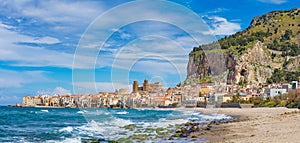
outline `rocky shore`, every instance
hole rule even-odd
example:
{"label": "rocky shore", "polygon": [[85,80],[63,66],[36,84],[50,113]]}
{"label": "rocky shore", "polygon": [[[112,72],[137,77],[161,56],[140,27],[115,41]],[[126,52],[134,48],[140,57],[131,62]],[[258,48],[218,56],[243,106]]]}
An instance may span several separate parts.
{"label": "rocky shore", "polygon": [[[208,108],[184,109],[185,110],[193,110],[196,112],[200,112],[203,114],[223,114],[230,115],[233,119],[223,119],[200,123],[192,120],[183,124],[177,124],[173,126],[169,126],[157,128],[150,128],[142,129],[140,126],[133,124],[122,127],[129,131],[133,131],[136,133],[128,138],[122,138],[108,141],[109,143],[126,142],[132,142],[133,140],[141,142],[158,139],[167,140],[171,142],[207,142],[218,143],[222,142],[227,143],[244,143],[261,142],[265,143],[287,142],[291,143],[300,141],[300,109],[290,109],[282,107],[276,108],[244,108],[240,109],[236,108],[224,108],[206,109]],[[104,141],[103,139],[92,139],[84,142],[99,142]]]}
{"label": "rocky shore", "polygon": [[272,143],[277,142],[300,142],[300,135],[299,137],[300,129],[300,110],[296,109],[280,108],[260,108],[238,109],[223,108],[221,109],[209,109],[211,110],[203,109],[196,109],[197,111],[202,112],[208,113],[208,112],[225,114],[237,117],[233,122],[213,123],[210,124],[209,130],[204,130],[197,132],[192,133],[187,137],[192,138],[201,138],[205,139],[209,142],[235,142],[239,143],[262,142],[268,142]]}
{"label": "rocky shore", "polygon": [[[170,137],[169,141],[170,139],[171,141],[173,137],[190,138],[198,138],[200,137],[193,135],[198,133],[200,133],[199,132],[203,134],[204,133],[211,130],[212,126],[215,125],[225,124],[231,122],[233,122],[240,119],[238,118],[231,118],[233,119],[228,119],[214,120],[210,122],[207,122],[201,123],[190,121],[192,122],[186,122],[185,124],[181,125],[181,128],[177,129],[174,135]],[[205,140],[204,137],[203,139]]]}

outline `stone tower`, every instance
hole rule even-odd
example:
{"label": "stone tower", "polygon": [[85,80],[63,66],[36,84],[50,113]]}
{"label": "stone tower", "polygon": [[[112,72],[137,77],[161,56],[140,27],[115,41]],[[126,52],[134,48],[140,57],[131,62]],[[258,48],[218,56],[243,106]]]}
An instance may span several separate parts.
{"label": "stone tower", "polygon": [[132,91],[133,93],[137,93],[138,91],[138,81],[136,80],[134,80],[132,88],[133,88]]}
{"label": "stone tower", "polygon": [[149,90],[149,86],[148,81],[149,80],[145,79],[143,85],[143,90],[144,92],[148,92]]}

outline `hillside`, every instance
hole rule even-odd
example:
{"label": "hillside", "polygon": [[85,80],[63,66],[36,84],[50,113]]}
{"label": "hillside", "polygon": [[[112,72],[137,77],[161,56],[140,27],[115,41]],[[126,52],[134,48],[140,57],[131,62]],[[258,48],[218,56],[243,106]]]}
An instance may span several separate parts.
{"label": "hillside", "polygon": [[[293,80],[299,80],[300,72],[300,8],[284,11],[274,11],[264,15],[254,18],[247,29],[230,36],[222,38],[216,42],[194,48],[190,55],[187,72],[188,72],[187,80],[184,82],[188,84],[206,82],[212,82],[226,76],[226,82],[230,84],[258,84],[280,82],[289,82]],[[219,45],[221,50],[215,50]]]}

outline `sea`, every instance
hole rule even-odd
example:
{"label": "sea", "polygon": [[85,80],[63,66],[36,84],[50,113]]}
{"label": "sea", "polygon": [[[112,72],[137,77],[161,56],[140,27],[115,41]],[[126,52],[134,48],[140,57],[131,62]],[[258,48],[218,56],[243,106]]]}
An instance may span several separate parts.
{"label": "sea", "polygon": [[223,114],[205,114],[195,111],[159,109],[85,109],[63,108],[26,108],[0,107],[0,142],[27,143],[35,142],[58,143],[75,143],[99,141],[100,142],[108,142],[113,141],[126,142],[205,142],[205,139],[195,139],[178,137],[170,139],[170,137],[174,134],[176,129],[181,128],[182,124],[189,122],[194,122],[203,123],[218,120],[231,120],[231,117]]}

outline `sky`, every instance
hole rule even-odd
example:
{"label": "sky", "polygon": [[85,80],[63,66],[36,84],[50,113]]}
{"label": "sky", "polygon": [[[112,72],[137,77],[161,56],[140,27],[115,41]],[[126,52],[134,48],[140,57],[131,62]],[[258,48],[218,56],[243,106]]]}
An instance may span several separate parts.
{"label": "sky", "polygon": [[287,10],[300,7],[300,3],[295,0],[213,0],[179,0],[150,2],[143,0],[132,1],[124,0],[85,0],[79,1],[75,0],[53,0],[49,1],[27,0],[0,0],[0,105],[20,103],[24,95],[60,94],[75,93],[83,93],[105,91],[114,91],[120,88],[130,88],[130,84],[137,79],[141,85],[146,78],[151,82],[160,81],[167,87],[172,87],[185,80],[188,60],[188,53],[196,46],[214,41],[222,37],[246,29],[254,17],[276,10]]}

